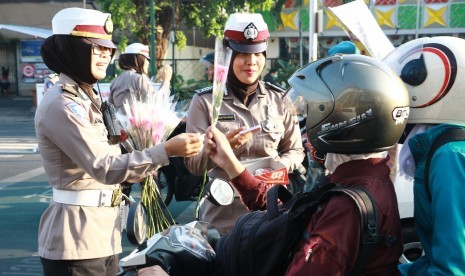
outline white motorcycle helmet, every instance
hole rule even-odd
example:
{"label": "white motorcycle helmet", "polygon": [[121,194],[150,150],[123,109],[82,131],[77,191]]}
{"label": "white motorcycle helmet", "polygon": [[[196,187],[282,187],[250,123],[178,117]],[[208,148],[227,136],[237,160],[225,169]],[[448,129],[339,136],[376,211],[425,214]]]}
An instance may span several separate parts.
{"label": "white motorcycle helmet", "polygon": [[435,124],[446,123],[465,123],[465,40],[458,38],[441,36],[443,37],[422,38],[416,39],[403,44],[398,47],[386,57],[382,61],[392,68],[403,81],[409,93],[410,101],[410,111],[408,122],[413,124],[418,123],[431,123]]}

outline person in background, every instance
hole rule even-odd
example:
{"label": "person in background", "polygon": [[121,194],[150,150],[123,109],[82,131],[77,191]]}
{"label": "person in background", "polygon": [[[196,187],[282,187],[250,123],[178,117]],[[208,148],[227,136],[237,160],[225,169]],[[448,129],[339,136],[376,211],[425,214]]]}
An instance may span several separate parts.
{"label": "person in background", "polygon": [[[401,233],[401,226],[395,190],[389,176],[387,149],[393,147],[401,136],[407,123],[408,105],[409,100],[406,89],[401,80],[382,62],[369,57],[359,55],[342,59],[326,58],[310,64],[295,73],[289,80],[291,97],[295,99],[302,98],[308,103],[306,110],[308,116],[307,127],[307,134],[317,150],[327,152],[326,166],[332,171],[329,182],[338,184],[343,187],[361,187],[368,191],[376,203],[378,234],[389,239],[375,245],[359,272],[352,275],[399,275],[397,268],[399,258],[402,252]],[[302,236],[295,250],[285,275],[351,275],[360,249],[360,212],[351,199],[344,195],[334,195],[312,215],[304,233],[295,233]],[[213,126],[207,131],[203,150],[217,165],[225,170],[231,182],[240,194],[243,202],[251,210],[265,210],[267,186],[251,174],[237,158],[226,136],[219,130]],[[351,120],[353,115],[333,107],[344,104],[347,108],[357,106],[359,101],[366,98],[373,99],[372,103],[357,120]],[[347,102],[346,92],[350,94],[350,102]],[[344,123],[343,127],[336,127],[338,123]],[[370,131],[376,127],[377,132]]]}
{"label": "person in background", "polygon": [[52,19],[53,34],[44,41],[41,48],[41,55],[46,66],[59,74],[59,80],[44,96],[36,111],[35,120],[36,134],[44,168],[50,185],[54,190],[51,202],[41,217],[38,232],[38,251],[45,275],[76,275],[114,276],[118,271],[118,254],[122,253],[121,238],[121,218],[122,196],[120,183],[124,181],[133,181],[154,173],[159,167],[169,164],[168,156],[188,156],[198,153],[203,145],[200,134],[183,134],[161,144],[143,150],[122,154],[119,145],[110,145],[102,114],[100,97],[93,88],[94,84],[105,77],[107,68],[113,56],[116,48],[111,39],[113,28],[110,14],[92,10],[77,8],[67,8],[58,12]]}
{"label": "person in background", "polygon": [[[132,93],[140,99],[149,94],[155,92],[155,89],[152,83],[147,76],[150,63],[149,49],[148,45],[144,45],[140,43],[134,43],[127,46],[124,53],[119,56],[119,67],[125,71],[114,79],[110,87],[110,93],[108,101],[113,104],[117,110],[120,110],[123,105],[125,99]],[[161,76],[163,80],[160,90],[165,91],[169,91],[169,87],[172,74],[172,67],[166,64],[160,71]]]}
{"label": "person in background", "polygon": [[4,67],[3,65],[1,68],[1,78],[0,82],[1,94],[2,96],[6,97],[8,96],[10,84],[9,79],[9,67]]}
{"label": "person in background", "polygon": [[58,81],[59,77],[60,76],[56,73],[52,73],[48,75],[44,78],[44,89],[43,94],[44,94]]}
{"label": "person in background", "polygon": [[354,43],[350,41],[343,41],[331,47],[328,51],[328,56],[332,56],[338,54],[360,54],[360,51],[359,51]]}
{"label": "person in background", "polygon": [[276,81],[277,75],[278,77],[278,72],[277,68],[274,68],[272,67],[265,76],[263,80],[264,82],[268,82],[274,85],[279,86],[279,85]]}
{"label": "person in background", "polygon": [[[241,160],[271,157],[283,164],[290,173],[303,161],[304,153],[298,123],[295,116],[287,107],[284,91],[258,80],[265,65],[266,58],[267,40],[269,36],[268,27],[260,14],[240,13],[230,14],[224,30],[224,44],[233,50],[226,83],[226,91],[223,97],[217,124],[218,129],[226,134],[237,157]],[[238,217],[248,211],[237,196],[232,205],[219,207],[207,202],[202,206],[201,219],[218,230],[221,234],[225,234],[231,230]],[[186,127],[187,132],[199,133],[203,134],[212,123],[212,88],[197,90],[191,102],[187,118]],[[186,166],[194,175],[203,175],[208,161],[210,170],[216,167],[215,163],[208,160],[208,156],[202,151],[198,156],[185,159]],[[254,135],[250,132],[243,135],[239,134],[240,131],[257,125],[261,126],[261,132]]]}
{"label": "person in background", "polygon": [[211,52],[202,57],[199,61],[206,66],[206,74],[208,82],[213,83],[214,71],[214,52]]}

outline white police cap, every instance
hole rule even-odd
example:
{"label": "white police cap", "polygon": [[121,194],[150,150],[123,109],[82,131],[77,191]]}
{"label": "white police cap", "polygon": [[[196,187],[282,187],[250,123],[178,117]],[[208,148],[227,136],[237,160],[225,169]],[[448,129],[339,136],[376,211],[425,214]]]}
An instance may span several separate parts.
{"label": "white police cap", "polygon": [[233,50],[244,53],[257,53],[265,51],[267,47],[267,40],[269,37],[269,33],[268,28],[261,14],[251,13],[235,13],[230,15],[226,23],[224,31],[224,38],[229,41],[230,46]]}
{"label": "white police cap", "polygon": [[111,19],[111,15],[108,13],[103,13],[99,11],[79,8],[67,8],[58,12],[52,19],[52,27],[54,35],[68,35],[88,38],[92,42],[108,48],[117,48],[112,41],[113,23]]}
{"label": "white police cap", "polygon": [[143,55],[148,59],[150,59],[149,50],[149,49],[148,45],[146,45],[139,43],[132,43],[126,47],[124,54],[139,54]]}

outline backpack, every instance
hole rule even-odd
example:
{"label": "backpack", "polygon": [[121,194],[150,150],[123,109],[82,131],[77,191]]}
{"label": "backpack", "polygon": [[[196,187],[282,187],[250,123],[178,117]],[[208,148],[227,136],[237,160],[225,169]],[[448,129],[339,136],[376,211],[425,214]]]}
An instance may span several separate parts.
{"label": "backpack", "polygon": [[431,160],[436,150],[440,148],[441,146],[450,142],[457,141],[465,141],[465,129],[461,128],[449,128],[439,135],[434,141],[429,151],[426,162],[425,169],[425,189],[430,202],[432,201],[431,190],[430,192],[429,175],[429,171]]}
{"label": "backpack", "polygon": [[[360,211],[361,241],[359,253],[352,274],[356,275],[360,274],[369,258],[375,245],[383,240],[377,231],[376,205],[369,192],[361,188],[352,187],[348,188],[342,188],[333,183],[329,183],[306,193],[299,193],[292,195],[284,186],[278,185],[273,186],[267,193],[266,211],[254,211],[241,216],[230,233],[222,237],[216,244],[216,265],[217,275],[251,275],[255,276],[266,275],[284,275],[288,265],[292,258],[292,253],[296,245],[301,238],[309,221],[314,213],[323,202],[329,200],[330,196],[337,193],[344,193],[354,200]],[[389,236],[391,245],[395,241],[395,237]],[[278,205],[278,198],[283,203]]]}

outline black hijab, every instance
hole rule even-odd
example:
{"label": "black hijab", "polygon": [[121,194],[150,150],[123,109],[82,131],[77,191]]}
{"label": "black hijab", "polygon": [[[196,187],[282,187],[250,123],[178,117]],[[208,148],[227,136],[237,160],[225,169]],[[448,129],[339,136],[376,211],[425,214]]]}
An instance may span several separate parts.
{"label": "black hijab", "polygon": [[147,58],[144,56],[140,54],[120,54],[118,63],[120,68],[124,70],[129,70],[134,69],[137,73],[142,74],[143,74],[144,63]]}
{"label": "black hijab", "polygon": [[85,38],[81,37],[66,35],[53,35],[44,40],[41,49],[41,55],[46,66],[53,71],[57,73],[64,73],[72,79],[85,91],[90,95],[93,93],[93,86],[98,80],[92,75],[91,66],[91,53],[93,43]]}

